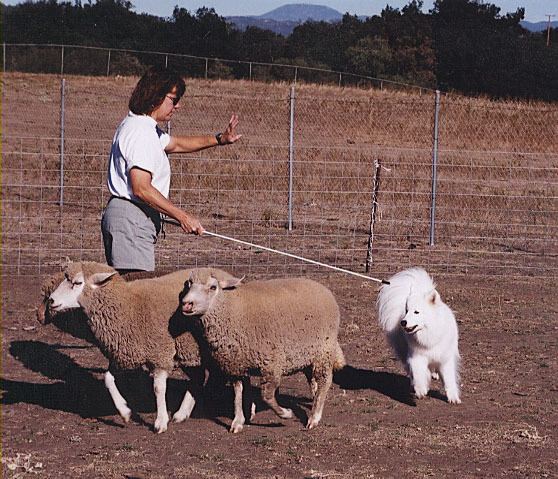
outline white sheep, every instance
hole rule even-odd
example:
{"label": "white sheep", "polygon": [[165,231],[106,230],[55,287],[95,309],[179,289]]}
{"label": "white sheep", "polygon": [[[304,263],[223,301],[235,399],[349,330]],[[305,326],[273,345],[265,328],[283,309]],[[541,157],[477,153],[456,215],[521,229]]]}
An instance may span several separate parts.
{"label": "white sheep", "polygon": [[236,433],[241,431],[245,422],[242,406],[242,380],[253,374],[260,374],[262,378],[262,398],[280,418],[292,418],[292,411],[278,405],[275,395],[283,376],[300,371],[304,372],[312,389],[313,404],[306,426],[309,430],[318,425],[322,415],[326,394],[331,385],[333,370],[341,369],[346,363],[337,338],[340,318],[339,308],[333,295],[325,286],[306,278],[279,279],[263,281],[254,281],[243,284],[237,279],[218,279],[208,271],[194,270],[182,294],[182,312],[187,317],[199,317],[201,322],[210,353],[224,373],[233,379],[235,414],[230,431]]}
{"label": "white sheep", "polygon": [[[65,271],[65,279],[50,296],[48,310],[53,313],[72,308],[81,308],[102,352],[109,360],[109,368],[105,375],[105,384],[121,417],[128,423],[131,416],[131,411],[115,384],[113,372],[118,369],[145,368],[153,374],[157,408],[157,416],[154,427],[156,432],[161,433],[167,430],[169,418],[165,399],[167,376],[177,366],[184,368],[201,368],[201,355],[197,341],[189,328],[181,320],[177,321],[179,296],[185,281],[189,278],[191,270],[183,270],[155,278],[127,282],[112,268],[103,264],[91,262],[69,263]],[[173,416],[173,421],[180,422],[189,417],[195,403],[194,397],[188,390],[179,409]],[[223,279],[232,278],[227,272],[210,268],[211,273]]]}

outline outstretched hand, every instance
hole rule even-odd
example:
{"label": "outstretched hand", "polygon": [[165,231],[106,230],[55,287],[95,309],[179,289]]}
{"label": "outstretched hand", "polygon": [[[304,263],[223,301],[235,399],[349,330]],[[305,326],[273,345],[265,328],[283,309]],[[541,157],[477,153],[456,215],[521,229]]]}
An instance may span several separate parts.
{"label": "outstretched hand", "polygon": [[243,135],[236,134],[236,128],[239,122],[238,116],[235,114],[233,114],[226,129],[222,134],[221,139],[221,144],[230,144],[234,143],[240,139]]}

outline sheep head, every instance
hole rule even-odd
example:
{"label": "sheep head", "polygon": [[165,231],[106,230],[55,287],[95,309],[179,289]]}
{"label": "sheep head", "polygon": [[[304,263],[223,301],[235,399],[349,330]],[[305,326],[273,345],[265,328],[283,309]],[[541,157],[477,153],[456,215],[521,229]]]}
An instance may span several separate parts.
{"label": "sheep head", "polygon": [[83,263],[72,263],[67,266],[64,273],[64,279],[56,289],[49,297],[49,310],[53,312],[59,312],[74,308],[81,308],[79,300],[86,287],[93,289],[101,288],[107,285],[118,273],[114,269],[102,264],[85,262]]}
{"label": "sheep head", "polygon": [[208,312],[211,308],[217,296],[224,290],[233,289],[239,286],[244,278],[231,278],[223,280],[218,280],[212,274],[204,275],[199,272],[194,270],[190,275],[189,279],[184,283],[184,288],[180,295],[181,301],[182,313],[186,316],[201,316]]}

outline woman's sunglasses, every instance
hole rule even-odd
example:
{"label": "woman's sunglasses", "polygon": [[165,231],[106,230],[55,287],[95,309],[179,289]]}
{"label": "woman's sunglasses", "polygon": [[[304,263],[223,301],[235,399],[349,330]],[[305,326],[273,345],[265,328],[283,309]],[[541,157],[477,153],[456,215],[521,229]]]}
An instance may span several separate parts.
{"label": "woman's sunglasses", "polygon": [[171,99],[172,102],[175,107],[179,102],[181,98],[179,97],[174,97],[167,94],[166,97],[170,99]]}

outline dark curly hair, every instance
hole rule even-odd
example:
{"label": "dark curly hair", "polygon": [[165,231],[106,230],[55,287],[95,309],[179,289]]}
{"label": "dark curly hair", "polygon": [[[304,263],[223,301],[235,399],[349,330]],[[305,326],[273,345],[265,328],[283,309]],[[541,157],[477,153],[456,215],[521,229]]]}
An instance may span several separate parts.
{"label": "dark curly hair", "polygon": [[157,66],[154,66],[149,68],[139,80],[129,100],[129,109],[135,114],[140,115],[144,114],[149,115],[164,101],[166,96],[176,87],[176,92],[177,98],[181,98],[185,91],[185,82],[182,76],[177,72],[171,69]]}

